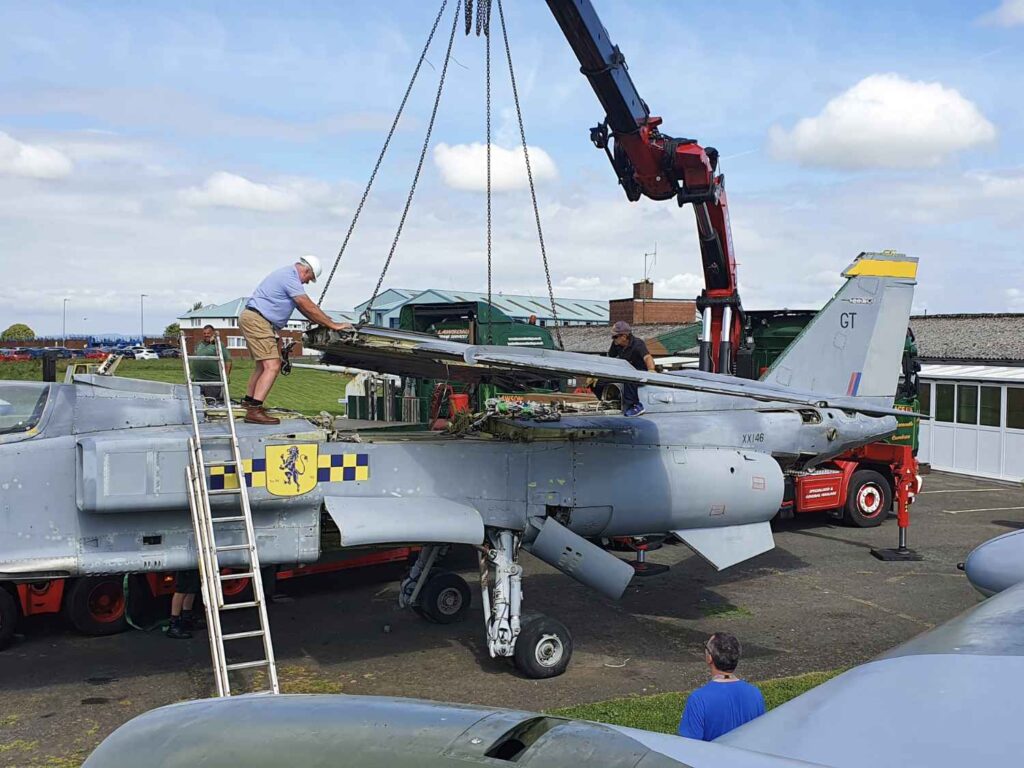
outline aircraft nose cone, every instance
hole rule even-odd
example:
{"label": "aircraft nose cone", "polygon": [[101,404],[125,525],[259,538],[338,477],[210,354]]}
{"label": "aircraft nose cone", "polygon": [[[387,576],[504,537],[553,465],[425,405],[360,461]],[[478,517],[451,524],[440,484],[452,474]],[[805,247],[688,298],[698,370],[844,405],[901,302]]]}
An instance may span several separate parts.
{"label": "aircraft nose cone", "polygon": [[1005,534],[981,544],[970,553],[963,566],[971,585],[983,595],[988,597],[1024,580],[1024,529]]}

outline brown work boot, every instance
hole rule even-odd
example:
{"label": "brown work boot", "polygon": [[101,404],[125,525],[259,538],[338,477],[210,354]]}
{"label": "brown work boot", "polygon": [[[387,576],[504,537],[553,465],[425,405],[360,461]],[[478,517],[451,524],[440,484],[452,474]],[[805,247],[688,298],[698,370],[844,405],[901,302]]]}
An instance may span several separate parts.
{"label": "brown work boot", "polygon": [[270,425],[275,425],[280,423],[280,419],[271,416],[267,414],[262,406],[249,406],[246,411],[246,415],[244,421],[248,423]]}

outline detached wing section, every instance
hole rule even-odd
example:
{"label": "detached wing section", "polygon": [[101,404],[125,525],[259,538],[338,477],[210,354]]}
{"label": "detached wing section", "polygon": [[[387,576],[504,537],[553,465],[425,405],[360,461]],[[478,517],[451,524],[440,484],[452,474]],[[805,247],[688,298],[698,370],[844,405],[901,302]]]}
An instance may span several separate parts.
{"label": "detached wing section", "polygon": [[539,381],[572,376],[589,377],[730,396],[816,407],[832,407],[878,415],[906,416],[906,412],[867,402],[855,397],[830,397],[762,382],[697,371],[658,373],[635,370],[625,360],[555,350],[521,347],[470,345],[444,340],[425,334],[364,326],[352,334],[342,334],[322,328],[315,328],[306,333],[305,345],[323,351],[324,362],[386,373],[471,382],[478,382],[485,378],[500,384],[530,385]]}

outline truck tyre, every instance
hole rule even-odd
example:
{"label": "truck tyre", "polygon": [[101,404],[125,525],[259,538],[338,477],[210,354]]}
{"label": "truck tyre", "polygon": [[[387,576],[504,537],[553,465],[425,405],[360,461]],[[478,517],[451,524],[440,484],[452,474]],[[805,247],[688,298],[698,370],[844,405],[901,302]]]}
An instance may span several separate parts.
{"label": "truck tyre", "polygon": [[523,615],[522,627],[514,646],[514,661],[517,668],[529,679],[546,679],[561,675],[567,669],[573,650],[573,641],[569,630],[559,620],[540,614]]}
{"label": "truck tyre", "polygon": [[862,528],[879,526],[887,517],[892,505],[892,490],[887,480],[876,471],[861,469],[852,474],[847,491],[847,496],[844,512],[844,518],[849,525]]}
{"label": "truck tyre", "polygon": [[440,624],[449,624],[459,621],[465,617],[471,605],[471,591],[466,581],[456,573],[442,572],[430,577],[418,596],[417,613],[428,620]]}
{"label": "truck tyre", "polygon": [[12,594],[2,587],[0,587],[0,650],[6,647],[11,642],[19,615],[17,603]]}
{"label": "truck tyre", "polygon": [[125,614],[125,598],[123,588],[123,575],[103,575],[75,579],[65,594],[63,611],[66,619],[82,634],[97,636],[116,634],[125,630],[127,626]]}

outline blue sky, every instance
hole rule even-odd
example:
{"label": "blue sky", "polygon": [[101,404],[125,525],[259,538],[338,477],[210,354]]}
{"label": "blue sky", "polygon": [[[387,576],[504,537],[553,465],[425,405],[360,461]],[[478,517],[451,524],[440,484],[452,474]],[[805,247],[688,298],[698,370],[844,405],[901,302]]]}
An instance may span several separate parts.
{"label": "blue sky", "polygon": [[[0,3],[0,326],[26,321],[40,332],[59,332],[63,298],[69,297],[68,329],[83,333],[137,328],[139,293],[146,293],[147,330],[157,331],[194,301],[219,302],[247,293],[269,269],[309,251],[332,263],[440,1],[384,3]],[[667,131],[720,149],[727,180],[742,294],[748,307],[820,306],[836,287],[838,273],[860,250],[898,249],[921,258],[918,311],[1024,311],[1024,273],[1019,260],[1024,196],[1024,0],[963,2],[721,2],[594,0],[612,39],[625,53],[635,84]],[[544,2],[506,0],[506,13],[556,292],[590,298],[624,296],[643,270],[643,253],[657,246],[656,295],[695,296],[701,281],[692,213],[667,203],[625,201],[604,158],[588,142],[588,129],[601,118],[600,108]],[[483,42],[460,31],[419,189],[386,286],[484,289],[483,197],[477,182],[483,140]],[[450,2],[389,157],[324,306],[347,309],[367,297],[382,266],[423,139],[454,8]],[[494,37],[495,172],[505,187],[495,198],[495,286],[511,293],[545,293],[529,201],[514,151],[518,142],[500,37]]]}

